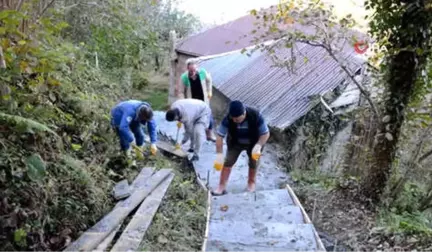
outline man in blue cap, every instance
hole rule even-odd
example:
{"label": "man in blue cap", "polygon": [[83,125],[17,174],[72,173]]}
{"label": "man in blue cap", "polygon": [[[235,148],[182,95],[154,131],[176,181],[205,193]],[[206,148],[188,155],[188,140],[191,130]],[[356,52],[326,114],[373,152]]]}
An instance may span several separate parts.
{"label": "man in blue cap", "polygon": [[131,147],[134,146],[137,151],[143,152],[144,136],[142,125],[148,124],[147,125],[148,132],[150,136],[151,145],[150,149],[153,156],[157,151],[156,143],[157,139],[156,123],[153,119],[153,112],[151,106],[146,102],[135,100],[129,100],[118,103],[111,111],[111,124],[120,139],[120,144],[122,151],[124,151],[128,161],[135,165],[135,160],[132,160]]}
{"label": "man in blue cap", "polygon": [[[229,106],[229,113],[223,120],[217,131],[216,149],[217,155],[215,164],[223,164],[223,168],[221,173],[219,187],[211,193],[216,196],[226,194],[226,185],[232,168],[236,162],[241,152],[246,151],[249,158],[249,165],[248,184],[247,189],[251,192],[255,191],[255,181],[258,164],[258,160],[263,148],[270,136],[269,129],[262,115],[256,110],[245,106],[239,101],[232,101]],[[223,139],[227,136],[227,155],[225,160],[223,154]]]}

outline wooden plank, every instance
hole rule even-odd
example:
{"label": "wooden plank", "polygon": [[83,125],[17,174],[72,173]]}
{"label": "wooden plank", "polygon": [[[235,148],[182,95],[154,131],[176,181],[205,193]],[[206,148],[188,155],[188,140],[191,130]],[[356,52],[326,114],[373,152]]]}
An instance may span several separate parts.
{"label": "wooden plank", "polygon": [[174,177],[174,174],[172,174],[153,191],[143,202],[127,226],[124,230],[122,234],[113,247],[111,251],[136,251],[139,247],[139,246],[159,207],[166,192]]}
{"label": "wooden plank", "polygon": [[[304,209],[302,205],[298,199],[296,195],[290,186],[287,183],[287,187],[288,192],[293,200],[294,204],[298,206],[300,209],[302,213],[306,224],[313,224],[308,215]],[[313,229],[314,235],[317,242],[318,250],[319,251],[325,252],[326,250],[324,244],[323,244],[321,239],[314,228]]]}
{"label": "wooden plank", "polygon": [[207,200],[207,214],[206,227],[204,236],[204,240],[202,246],[201,251],[206,251],[209,234],[209,230],[211,215],[211,202],[212,197],[211,192],[209,189],[207,192],[208,199]]}
{"label": "wooden plank", "polygon": [[185,158],[187,157],[187,153],[180,148],[181,149],[175,149],[175,146],[174,146],[170,143],[163,141],[158,141],[156,144],[158,148],[162,150],[170,153],[181,158]]}
{"label": "wooden plank", "polygon": [[98,246],[131,212],[161,183],[171,174],[171,169],[162,169],[155,173],[152,177],[145,181],[135,184],[136,189],[132,195],[118,205],[109,213],[105,216],[97,223],[66,248],[65,251],[87,251],[92,250]]}
{"label": "wooden plank", "polygon": [[[137,188],[137,185],[141,184],[147,180],[149,178],[150,178],[153,173],[153,168],[149,167],[143,167],[137,177],[134,180],[130,187],[130,191],[131,195]],[[121,222],[120,224],[117,228],[108,235],[98,246],[93,252],[101,252],[106,250],[109,246],[114,238],[116,234],[119,230],[121,226]],[[124,200],[122,200],[117,203],[115,207],[119,207]]]}
{"label": "wooden plank", "polygon": [[114,238],[116,234],[119,230],[121,226],[121,223],[117,228],[108,235],[97,247],[93,252],[101,252],[106,251],[109,246]]}

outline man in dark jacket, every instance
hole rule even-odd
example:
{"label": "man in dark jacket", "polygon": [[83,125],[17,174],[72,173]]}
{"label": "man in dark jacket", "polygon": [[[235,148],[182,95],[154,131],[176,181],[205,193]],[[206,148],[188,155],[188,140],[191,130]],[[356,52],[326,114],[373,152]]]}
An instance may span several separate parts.
{"label": "man in dark jacket", "polygon": [[[257,111],[251,108],[246,107],[239,101],[234,101],[230,103],[229,109],[229,113],[223,120],[217,131],[216,149],[217,155],[215,164],[223,164],[223,168],[221,173],[219,187],[211,193],[216,196],[226,194],[226,186],[232,167],[236,162],[241,152],[246,151],[249,158],[248,191],[252,192],[255,191],[255,181],[259,157],[263,148],[270,136],[269,130],[262,115]],[[227,155],[224,161],[223,152],[223,139],[227,137]]]}

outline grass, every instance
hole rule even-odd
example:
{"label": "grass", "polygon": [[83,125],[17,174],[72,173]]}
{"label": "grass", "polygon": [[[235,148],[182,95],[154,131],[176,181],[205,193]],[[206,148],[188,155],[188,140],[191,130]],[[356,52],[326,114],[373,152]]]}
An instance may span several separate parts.
{"label": "grass", "polygon": [[206,226],[206,211],[207,195],[203,189],[196,183],[195,177],[195,173],[191,170],[183,168],[177,163],[174,170],[175,177],[164,199],[155,216],[149,229],[146,234],[141,246],[141,251],[196,251],[201,249],[204,234]]}

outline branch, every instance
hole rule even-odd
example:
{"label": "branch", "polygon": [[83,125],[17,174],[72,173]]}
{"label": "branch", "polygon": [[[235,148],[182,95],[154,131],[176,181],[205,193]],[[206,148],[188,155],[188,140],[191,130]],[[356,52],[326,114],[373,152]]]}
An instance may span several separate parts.
{"label": "branch", "polygon": [[422,162],[431,155],[432,155],[432,149],[428,151],[424,154],[418,159],[418,162]]}
{"label": "branch", "polygon": [[21,8],[23,4],[24,0],[20,0],[18,3],[17,8],[16,6],[16,11],[20,11]]}
{"label": "branch", "polygon": [[302,39],[298,40],[296,40],[302,43],[305,43],[312,46],[324,48],[329,54],[331,58],[333,58],[339,65],[348,75],[350,78],[359,89],[361,93],[366,99],[371,107],[373,112],[375,116],[379,119],[379,115],[378,110],[377,110],[375,105],[371,99],[368,91],[364,89],[362,85],[354,78],[354,76],[347,67],[340,63],[340,62],[336,57],[330,48],[323,44],[318,43],[314,43],[308,40]]}
{"label": "branch", "polygon": [[42,17],[46,11],[50,8],[55,1],[56,0],[51,0],[44,8],[39,15],[38,19],[39,18]]}
{"label": "branch", "polygon": [[3,52],[3,49],[0,45],[0,68],[2,69],[6,69],[6,64]]}

